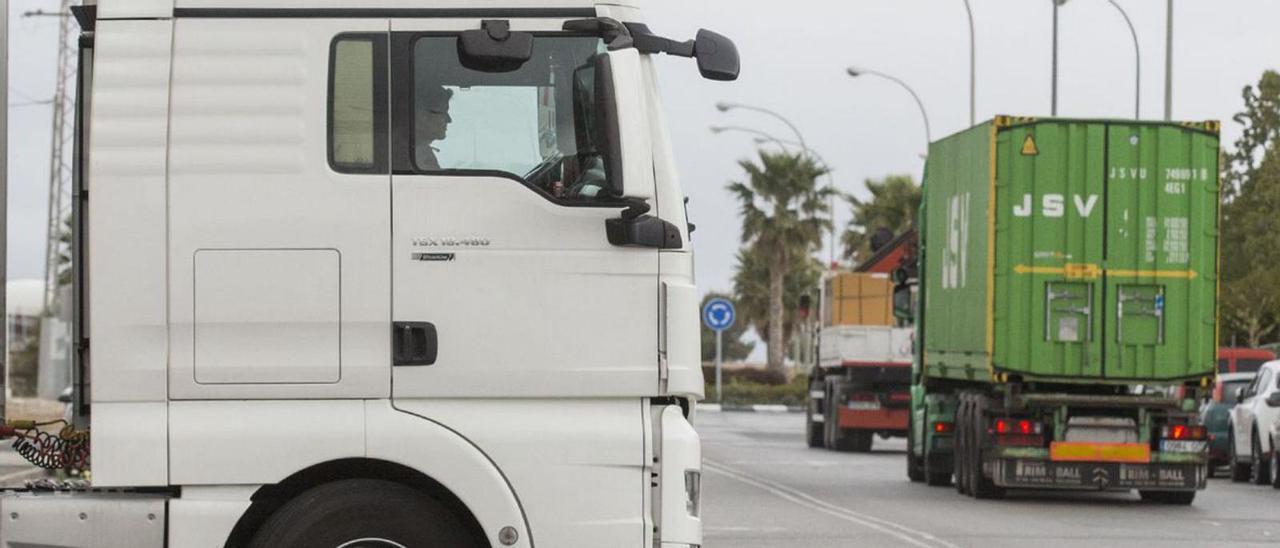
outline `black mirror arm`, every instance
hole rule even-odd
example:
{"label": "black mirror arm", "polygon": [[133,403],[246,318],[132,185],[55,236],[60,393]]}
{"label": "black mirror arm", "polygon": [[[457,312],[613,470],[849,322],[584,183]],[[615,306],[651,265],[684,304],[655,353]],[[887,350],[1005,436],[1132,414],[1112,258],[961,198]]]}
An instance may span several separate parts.
{"label": "black mirror arm", "polygon": [[614,19],[606,17],[571,20],[565,22],[561,28],[566,31],[585,33],[601,37],[609,51],[614,51],[628,48],[634,45],[633,37],[626,25]]}
{"label": "black mirror arm", "polygon": [[635,46],[640,52],[645,54],[662,53],[682,57],[691,58],[695,57],[695,40],[680,42],[654,34],[645,24],[635,23],[623,23],[632,36]]}

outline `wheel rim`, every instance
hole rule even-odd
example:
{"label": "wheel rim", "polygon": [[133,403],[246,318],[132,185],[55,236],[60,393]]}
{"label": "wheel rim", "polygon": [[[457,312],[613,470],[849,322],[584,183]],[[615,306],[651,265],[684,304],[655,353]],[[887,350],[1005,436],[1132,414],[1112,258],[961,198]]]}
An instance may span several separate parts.
{"label": "wheel rim", "polygon": [[352,540],[340,544],[335,548],[408,548],[404,545],[390,540],[379,538],[373,538],[371,537]]}

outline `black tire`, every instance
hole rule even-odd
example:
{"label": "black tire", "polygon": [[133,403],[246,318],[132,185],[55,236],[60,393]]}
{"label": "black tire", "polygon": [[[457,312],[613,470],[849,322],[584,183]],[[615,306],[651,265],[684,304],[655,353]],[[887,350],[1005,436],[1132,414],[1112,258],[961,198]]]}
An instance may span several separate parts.
{"label": "black tire", "polygon": [[1005,489],[997,485],[990,479],[985,476],[981,464],[981,449],[984,444],[986,426],[985,413],[988,403],[986,396],[979,394],[975,396],[969,415],[971,436],[969,440],[970,471],[971,477],[970,489],[974,497],[978,499],[1002,499],[1005,494]]}
{"label": "black tire", "polygon": [[1139,493],[1141,499],[1146,502],[1159,504],[1180,505],[1191,505],[1196,497],[1197,491],[1150,491],[1140,490]]}
{"label": "black tire", "polygon": [[[378,539],[395,543],[384,546],[396,545],[433,548],[482,548],[463,520],[459,519],[442,503],[410,487],[383,480],[352,479],[338,481],[313,488],[292,499],[273,514],[256,533],[250,543],[250,548],[287,548],[336,547],[361,539]],[[380,546],[370,541],[369,546]]]}
{"label": "black tire", "polygon": [[1273,448],[1270,459],[1271,485],[1276,489],[1280,489],[1280,451],[1277,452],[1274,439],[1272,445]]}
{"label": "black tire", "polygon": [[831,378],[824,382],[824,421],[821,428],[823,435],[823,441],[822,446],[829,450],[836,450],[839,432],[837,415],[838,411],[838,406],[834,404],[833,394],[836,388],[835,384]]}
{"label": "black tire", "polygon": [[906,466],[908,480],[915,483],[922,482],[926,480],[923,457],[917,457],[914,453],[915,430],[914,425],[914,411],[913,409],[909,419],[907,434]]}
{"label": "black tire", "polygon": [[1234,438],[1234,425],[1229,427],[1228,435],[1229,453],[1230,479],[1234,482],[1244,482],[1248,480],[1250,476],[1250,466],[1240,461],[1236,448],[1236,442]]}
{"label": "black tire", "polygon": [[965,418],[967,413],[969,402],[967,394],[961,393],[959,397],[957,408],[955,412],[955,434],[953,451],[955,486],[957,492],[963,495],[969,495],[969,488],[968,484],[969,478],[968,472],[967,439],[968,422]]}
{"label": "black tire", "polygon": [[[824,439],[823,422],[818,422],[813,420],[814,416],[821,410],[819,400],[809,399],[806,414],[806,438],[808,447],[813,448],[822,448],[824,445]],[[810,391],[814,390],[811,384]]]}
{"label": "black tire", "polygon": [[1251,438],[1250,465],[1250,471],[1249,482],[1258,485],[1266,485],[1270,483],[1270,467],[1268,462],[1264,462],[1259,438],[1256,432]]}
{"label": "black tire", "polygon": [[1207,466],[1206,474],[1208,479],[1213,479],[1217,477],[1217,471],[1218,465],[1213,462],[1209,462]]}

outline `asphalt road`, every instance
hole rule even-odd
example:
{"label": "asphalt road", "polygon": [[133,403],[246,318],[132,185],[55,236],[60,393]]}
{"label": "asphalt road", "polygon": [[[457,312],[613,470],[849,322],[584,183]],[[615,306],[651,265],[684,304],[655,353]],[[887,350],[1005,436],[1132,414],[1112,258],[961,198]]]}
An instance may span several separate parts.
{"label": "asphalt road", "polygon": [[1280,544],[1280,491],[1213,478],[1191,507],[1142,504],[1135,493],[1079,493],[1014,491],[1003,501],[980,501],[961,496],[953,489],[909,483],[905,476],[904,440],[877,440],[872,454],[839,453],[807,448],[802,437],[803,414],[743,413],[699,413],[696,425],[702,437],[704,457],[703,504],[705,546],[709,548],[813,548],[863,546],[971,547],[1080,546],[1247,546]]}

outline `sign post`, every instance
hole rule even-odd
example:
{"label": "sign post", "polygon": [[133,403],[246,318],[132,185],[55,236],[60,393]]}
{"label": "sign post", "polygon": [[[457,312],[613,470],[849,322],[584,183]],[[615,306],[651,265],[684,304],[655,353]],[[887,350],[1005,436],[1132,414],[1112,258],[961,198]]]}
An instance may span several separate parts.
{"label": "sign post", "polygon": [[729,329],[734,324],[736,313],[734,306],[730,301],[722,298],[715,298],[707,302],[703,309],[702,313],[704,324],[716,334],[715,371],[716,398],[719,403],[723,403],[722,380],[722,337],[723,331]]}

